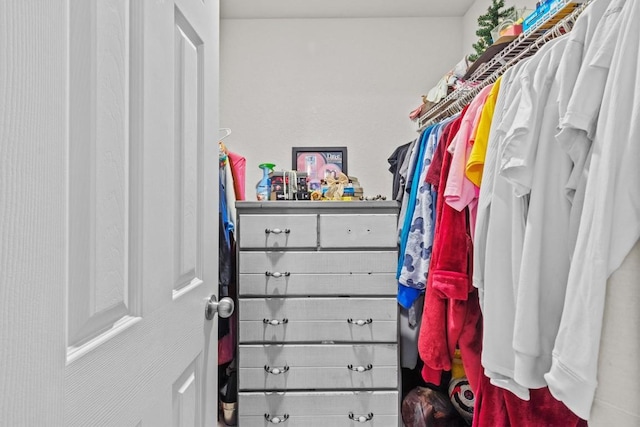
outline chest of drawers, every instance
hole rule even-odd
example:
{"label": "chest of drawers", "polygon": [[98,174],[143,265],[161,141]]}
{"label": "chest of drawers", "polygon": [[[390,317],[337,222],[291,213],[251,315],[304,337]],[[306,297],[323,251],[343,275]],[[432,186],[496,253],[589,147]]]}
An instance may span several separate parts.
{"label": "chest of drawers", "polygon": [[241,427],[265,426],[282,423],[290,427],[334,427],[362,425],[386,427],[399,425],[398,313],[396,299],[397,238],[396,234],[398,205],[394,202],[237,202],[238,220],[238,422]]}

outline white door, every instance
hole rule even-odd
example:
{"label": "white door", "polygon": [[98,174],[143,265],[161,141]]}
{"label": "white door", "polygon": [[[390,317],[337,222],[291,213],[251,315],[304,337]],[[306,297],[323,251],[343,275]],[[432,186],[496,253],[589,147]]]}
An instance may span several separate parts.
{"label": "white door", "polygon": [[217,171],[219,0],[5,0],[0,3],[0,426],[216,426],[217,406],[217,317],[210,321],[204,318],[205,301],[217,290]]}

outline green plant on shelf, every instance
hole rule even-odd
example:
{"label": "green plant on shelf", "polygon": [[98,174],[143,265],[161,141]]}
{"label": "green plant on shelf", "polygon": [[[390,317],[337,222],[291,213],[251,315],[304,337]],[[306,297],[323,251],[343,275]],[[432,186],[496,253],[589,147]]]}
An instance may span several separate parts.
{"label": "green plant on shelf", "polygon": [[476,50],[474,54],[469,55],[469,60],[474,61],[480,57],[493,42],[491,31],[503,21],[507,17],[511,16],[514,12],[515,8],[513,7],[505,8],[504,0],[492,0],[492,4],[488,8],[487,13],[478,17],[478,22],[479,28],[476,32],[476,36],[480,37],[478,41],[471,46]]}

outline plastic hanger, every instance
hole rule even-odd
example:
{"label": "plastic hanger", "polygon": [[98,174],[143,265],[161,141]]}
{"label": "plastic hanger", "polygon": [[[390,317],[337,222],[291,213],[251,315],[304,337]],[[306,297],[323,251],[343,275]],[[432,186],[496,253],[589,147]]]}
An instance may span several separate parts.
{"label": "plastic hanger", "polygon": [[224,132],[225,133],[221,136],[219,136],[218,141],[222,141],[232,133],[232,130],[229,128],[220,128],[219,131],[220,133]]}

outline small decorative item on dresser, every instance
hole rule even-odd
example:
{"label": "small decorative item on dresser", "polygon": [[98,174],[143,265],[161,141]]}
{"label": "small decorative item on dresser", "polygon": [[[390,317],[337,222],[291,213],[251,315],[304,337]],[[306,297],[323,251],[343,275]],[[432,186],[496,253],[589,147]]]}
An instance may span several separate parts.
{"label": "small decorative item on dresser", "polygon": [[362,196],[361,195],[360,200],[369,201],[376,201],[380,200],[382,201],[386,200],[386,196],[378,195],[374,196]]}
{"label": "small decorative item on dresser", "polygon": [[292,147],[292,169],[301,172],[306,172],[310,182],[314,182],[327,179],[327,177],[337,178],[340,172],[347,174],[347,147]]}
{"label": "small decorative item on dresser", "polygon": [[326,180],[328,187],[325,193],[324,192],[324,197],[329,200],[341,200],[344,193],[345,185],[347,185],[349,180],[346,174],[340,172],[336,178],[330,176],[326,178]]}

